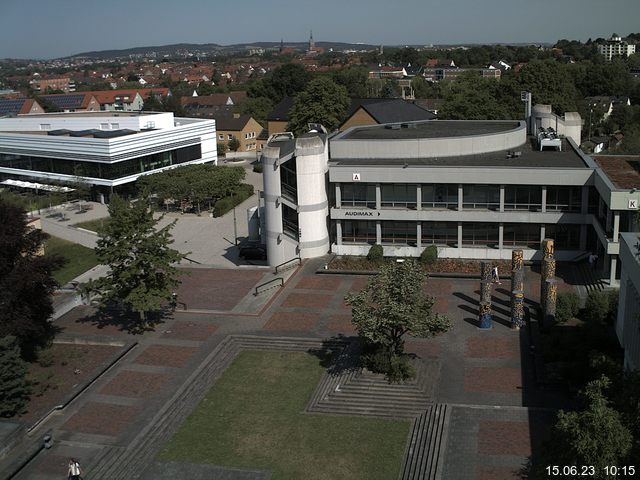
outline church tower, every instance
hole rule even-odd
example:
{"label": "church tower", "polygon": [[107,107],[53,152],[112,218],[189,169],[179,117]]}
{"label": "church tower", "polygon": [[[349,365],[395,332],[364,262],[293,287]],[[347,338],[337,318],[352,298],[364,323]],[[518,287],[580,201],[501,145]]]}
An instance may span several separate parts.
{"label": "church tower", "polygon": [[313,34],[311,29],[310,31],[309,46],[308,50],[311,51],[309,52],[315,51],[315,42],[313,38]]}

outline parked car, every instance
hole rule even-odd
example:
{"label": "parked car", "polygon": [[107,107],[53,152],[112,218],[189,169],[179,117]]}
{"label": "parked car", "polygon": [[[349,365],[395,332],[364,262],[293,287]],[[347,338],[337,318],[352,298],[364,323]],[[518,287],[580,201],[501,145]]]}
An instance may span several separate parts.
{"label": "parked car", "polygon": [[248,260],[266,260],[267,256],[266,249],[264,245],[247,245],[240,248],[239,257]]}

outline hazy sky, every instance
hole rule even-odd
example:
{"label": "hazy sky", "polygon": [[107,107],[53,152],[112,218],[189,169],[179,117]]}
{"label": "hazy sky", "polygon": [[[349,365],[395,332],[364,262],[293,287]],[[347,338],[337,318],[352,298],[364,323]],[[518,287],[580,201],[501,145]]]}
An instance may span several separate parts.
{"label": "hazy sky", "polygon": [[416,44],[522,42],[553,42],[562,38],[585,40],[589,38],[608,37],[614,32],[624,35],[640,30],[640,0],[308,0],[45,0],[0,0],[0,58],[53,58],[87,51],[182,43],[210,43],[229,44],[259,41],[306,41],[312,28],[317,42],[325,40],[379,44]]}

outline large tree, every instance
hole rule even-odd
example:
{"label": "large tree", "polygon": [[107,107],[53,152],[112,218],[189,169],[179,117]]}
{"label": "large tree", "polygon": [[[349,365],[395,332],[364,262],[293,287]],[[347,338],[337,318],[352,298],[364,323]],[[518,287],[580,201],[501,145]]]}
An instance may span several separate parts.
{"label": "large tree", "polygon": [[330,131],[337,129],[344,120],[350,103],[346,88],[333,82],[330,78],[321,77],[311,81],[305,90],[298,95],[290,112],[288,130],[298,134],[305,133],[309,123],[320,123]]}
{"label": "large tree", "polygon": [[389,263],[381,266],[379,274],[371,278],[365,288],[361,292],[348,294],[345,299],[352,309],[352,321],[359,335],[385,355],[389,363],[386,367],[391,367],[396,359],[404,354],[404,335],[426,338],[445,332],[451,328],[451,323],[446,316],[433,312],[434,298],[427,295],[424,290],[427,276],[416,261],[410,260],[400,263]]}
{"label": "large tree", "polygon": [[161,311],[164,305],[172,301],[172,294],[179,283],[176,264],[186,256],[171,248],[171,231],[176,221],[159,229],[145,197],[131,203],[114,195],[109,206],[110,221],[105,223],[98,230],[99,238],[97,242],[96,254],[101,263],[108,266],[110,270],[108,275],[88,283],[86,287],[89,292],[98,294],[103,304],[117,303],[121,304],[138,313],[142,328],[147,328],[147,313]]}
{"label": "large tree", "polygon": [[26,377],[27,371],[26,362],[20,357],[20,350],[15,337],[10,336],[0,337],[0,417],[9,417],[21,412],[28,400],[30,391],[29,383]]}
{"label": "large tree", "polygon": [[19,207],[0,199],[0,272],[0,337],[11,335],[17,338],[23,357],[30,358],[34,356],[37,348],[46,346],[54,336],[55,328],[48,320],[53,313],[51,297],[57,285],[51,273],[64,263],[63,259],[57,256],[39,256],[44,241],[48,236],[40,230],[28,226],[25,211]]}

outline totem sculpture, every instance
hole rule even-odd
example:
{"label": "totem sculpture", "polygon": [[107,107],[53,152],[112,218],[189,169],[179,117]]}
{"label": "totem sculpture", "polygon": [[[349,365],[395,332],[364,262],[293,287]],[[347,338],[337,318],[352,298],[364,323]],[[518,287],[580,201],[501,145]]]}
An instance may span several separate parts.
{"label": "totem sculpture", "polygon": [[481,279],[480,298],[479,321],[481,329],[488,329],[492,327],[491,302],[492,281],[491,274],[492,267],[490,262],[482,261],[481,264]]}
{"label": "totem sculpture", "polygon": [[[543,316],[543,324],[546,320],[546,312],[552,310],[555,318],[556,299],[555,292],[557,290],[556,286],[552,297],[549,294],[549,288],[551,284],[549,280],[555,278],[556,264],[554,257],[554,243],[553,239],[543,239],[542,246],[544,253],[544,255],[541,266],[541,284],[540,305],[540,309]],[[552,300],[553,305],[548,305],[546,304]]]}
{"label": "totem sculpture", "polygon": [[552,326],[555,321],[556,313],[557,289],[558,279],[554,278],[547,279],[547,290],[546,292],[547,296],[545,302],[545,309],[543,312],[544,324],[547,326]]}
{"label": "totem sculpture", "polygon": [[492,320],[491,307],[491,303],[482,301],[479,308],[479,317],[480,329],[488,329],[492,328]]}
{"label": "totem sculpture", "polygon": [[524,271],[523,250],[512,250],[512,266],[511,289],[511,320],[512,328],[519,329],[524,323]]}

